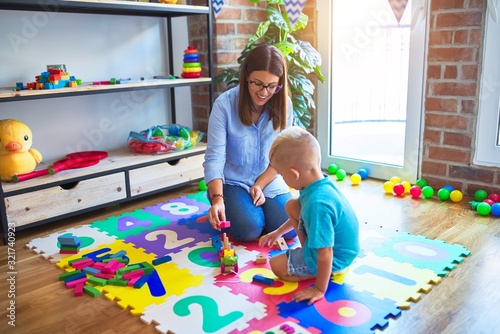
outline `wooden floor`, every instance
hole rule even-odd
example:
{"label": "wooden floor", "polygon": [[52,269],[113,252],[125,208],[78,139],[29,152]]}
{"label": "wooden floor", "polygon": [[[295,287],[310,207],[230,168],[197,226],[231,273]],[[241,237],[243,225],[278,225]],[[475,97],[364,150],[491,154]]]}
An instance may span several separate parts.
{"label": "wooden floor", "polygon": [[[381,181],[366,180],[357,186],[352,186],[349,181],[336,182],[354,206],[361,223],[367,222],[389,228],[443,240],[449,243],[458,243],[468,248],[472,254],[418,302],[411,305],[410,310],[404,311],[398,319],[390,321],[383,333],[500,333],[500,219],[480,216],[471,210],[466,197],[461,203],[443,202],[436,199],[426,200],[415,200],[408,197],[396,198],[383,193]],[[108,209],[98,211],[41,227],[16,232],[16,253],[15,298],[8,298],[7,263],[7,246],[0,246],[0,333],[72,333],[156,333],[155,328],[142,323],[139,317],[134,317],[103,297],[93,298],[88,297],[74,298],[71,292],[63,288],[58,280],[59,271],[48,261],[24,247],[31,239],[133,210],[197,191],[196,186],[189,186],[178,190]],[[15,301],[15,328],[8,326],[8,308],[11,300]]]}

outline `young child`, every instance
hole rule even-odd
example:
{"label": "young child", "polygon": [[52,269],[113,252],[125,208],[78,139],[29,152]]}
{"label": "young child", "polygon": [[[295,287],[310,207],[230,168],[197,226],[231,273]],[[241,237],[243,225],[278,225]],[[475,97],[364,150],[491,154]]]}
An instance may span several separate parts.
{"label": "young child", "polygon": [[271,164],[282,177],[289,186],[300,191],[298,198],[290,199],[285,206],[289,219],[276,230],[261,237],[259,241],[260,246],[272,246],[280,236],[294,228],[302,246],[285,252],[270,259],[271,268],[276,276],[285,281],[301,281],[315,278],[315,283],[305,289],[294,294],[292,299],[298,302],[306,300],[311,304],[323,298],[332,274],[343,272],[353,262],[359,251],[359,229],[357,217],[348,201],[336,187],[328,176],[324,175],[320,167],[321,159],[320,147],[318,141],[307,131],[297,126],[293,126],[282,131],[272,144],[269,155]]}

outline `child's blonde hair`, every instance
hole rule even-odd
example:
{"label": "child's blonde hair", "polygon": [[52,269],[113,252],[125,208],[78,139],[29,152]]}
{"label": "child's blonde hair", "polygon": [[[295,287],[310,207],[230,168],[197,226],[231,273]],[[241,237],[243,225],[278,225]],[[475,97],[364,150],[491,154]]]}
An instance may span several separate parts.
{"label": "child's blonde hair", "polygon": [[307,131],[297,126],[292,126],[282,131],[274,141],[269,153],[269,158],[270,162],[277,161],[284,166],[298,168],[302,170],[308,170],[316,168],[320,168],[321,159],[320,146],[315,137]]}

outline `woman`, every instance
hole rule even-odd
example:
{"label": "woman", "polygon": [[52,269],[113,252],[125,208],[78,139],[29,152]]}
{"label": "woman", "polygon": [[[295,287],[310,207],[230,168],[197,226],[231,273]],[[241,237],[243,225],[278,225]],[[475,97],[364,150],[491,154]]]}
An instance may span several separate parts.
{"label": "woman", "polygon": [[[292,104],[287,92],[287,72],[285,59],[276,47],[268,45],[262,45],[253,49],[247,56],[241,68],[240,81],[238,86],[223,93],[216,99],[209,119],[206,154],[203,166],[211,206],[208,213],[208,219],[215,229],[220,230],[220,221],[231,221],[227,233],[236,241],[254,241],[264,232],[272,232],[288,219],[284,208],[286,203],[291,197],[289,189],[283,180],[269,164],[269,150],[276,136],[285,128],[292,125]],[[296,234],[292,230],[283,237],[291,239]]]}

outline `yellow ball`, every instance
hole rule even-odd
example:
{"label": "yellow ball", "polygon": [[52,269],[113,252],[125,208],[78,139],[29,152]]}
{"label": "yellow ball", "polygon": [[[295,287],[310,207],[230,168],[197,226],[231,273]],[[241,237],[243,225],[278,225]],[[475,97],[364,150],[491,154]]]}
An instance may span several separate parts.
{"label": "yellow ball", "polygon": [[405,193],[409,193],[411,187],[411,183],[407,181],[402,181],[401,183],[404,187],[404,191]]}
{"label": "yellow ball", "polygon": [[390,181],[386,181],[383,185],[383,190],[384,188],[385,193],[390,194],[392,194],[394,186],[394,183]]}
{"label": "yellow ball", "polygon": [[350,179],[353,185],[358,185],[361,181],[361,176],[359,174],[355,173],[351,175]]}
{"label": "yellow ball", "polygon": [[458,190],[453,190],[450,194],[450,199],[454,202],[460,202],[462,200],[463,196],[463,194]]}
{"label": "yellow ball", "polygon": [[391,177],[390,181],[394,184],[396,184],[401,183],[401,179],[399,177],[395,176],[394,176],[392,177]]}

